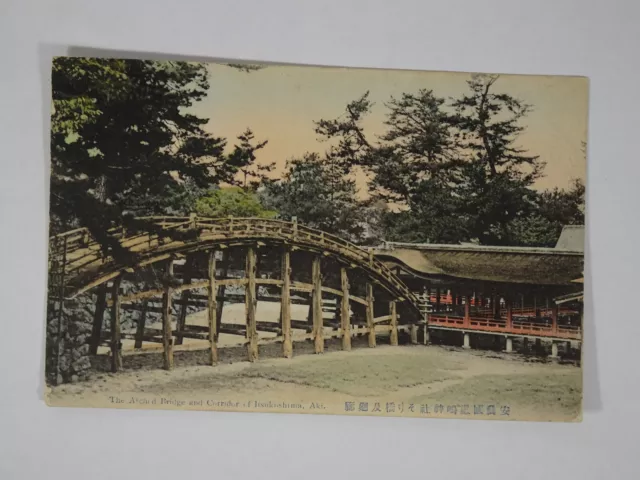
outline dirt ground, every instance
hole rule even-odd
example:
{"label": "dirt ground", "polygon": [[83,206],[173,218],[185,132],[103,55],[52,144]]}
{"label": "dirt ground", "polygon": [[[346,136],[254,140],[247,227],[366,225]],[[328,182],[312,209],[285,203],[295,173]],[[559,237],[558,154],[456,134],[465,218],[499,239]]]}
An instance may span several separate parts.
{"label": "dirt ground", "polygon": [[84,406],[130,408],[165,408],[283,412],[473,418],[511,420],[576,421],[581,418],[582,372],[580,367],[545,362],[531,357],[443,346],[403,345],[396,347],[381,345],[372,349],[365,347],[364,338],[355,338],[353,351],[340,351],[338,341],[328,341],[325,355],[313,355],[310,342],[295,343],[293,359],[279,358],[280,345],[261,346],[259,362],[244,362],[245,347],[229,347],[221,349],[221,363],[214,367],[206,365],[207,351],[176,352],[176,368],[171,372],[158,369],[163,355],[155,353],[125,356],[124,372],[113,374],[105,372],[108,359],[96,363],[97,372],[92,379],[82,383],[52,387],[46,400],[52,406]]}

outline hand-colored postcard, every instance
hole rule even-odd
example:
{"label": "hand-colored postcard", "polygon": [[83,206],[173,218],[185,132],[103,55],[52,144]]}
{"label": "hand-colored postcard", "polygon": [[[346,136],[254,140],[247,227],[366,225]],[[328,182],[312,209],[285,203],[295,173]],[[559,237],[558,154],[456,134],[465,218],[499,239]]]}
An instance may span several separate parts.
{"label": "hand-colored postcard", "polygon": [[48,307],[46,323],[46,402],[53,406],[177,409],[505,420],[580,421],[582,414],[583,279],[588,82],[584,77],[512,75],[102,58],[58,57],[52,61],[52,89]]}

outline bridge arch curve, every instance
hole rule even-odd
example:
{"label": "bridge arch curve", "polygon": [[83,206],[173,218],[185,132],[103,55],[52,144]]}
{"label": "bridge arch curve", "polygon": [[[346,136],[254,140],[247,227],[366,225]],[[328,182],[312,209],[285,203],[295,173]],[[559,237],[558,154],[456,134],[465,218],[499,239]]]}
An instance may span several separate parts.
{"label": "bridge arch curve", "polygon": [[[114,228],[109,233],[128,254],[123,262],[105,254],[84,228],[50,237],[50,308],[62,308],[64,303],[90,291],[102,292],[95,305],[111,311],[111,330],[106,340],[94,324],[92,351],[101,342],[110,344],[113,370],[119,370],[121,362],[120,310],[128,303],[144,299],[162,299],[162,329],[155,337],[136,332],[137,336],[164,344],[165,368],[173,368],[173,341],[180,343],[183,338],[209,339],[212,364],[217,362],[217,343],[219,334],[232,328],[221,323],[218,303],[219,291],[231,286],[244,289],[246,324],[232,333],[245,335],[249,360],[257,359],[260,328],[277,333],[277,340],[282,342],[284,356],[292,356],[292,329],[301,327],[300,322],[291,319],[291,291],[306,292],[309,296],[309,326],[303,339],[314,340],[316,354],[323,351],[326,336],[341,337],[343,348],[350,349],[351,335],[358,325],[352,324],[350,304],[362,307],[365,319],[363,328],[371,346],[375,346],[377,331],[389,332],[391,344],[398,344],[398,329],[410,330],[412,341],[417,335],[417,324],[422,322],[418,301],[406,285],[369,251],[336,236],[292,222],[255,218],[206,218],[192,217],[144,217],[156,227],[156,233],[140,232],[128,234],[125,228]],[[176,294],[181,293],[182,312],[187,310],[189,291],[207,291],[205,304],[209,320],[208,328],[191,331],[184,326],[184,314],[180,313],[175,330],[172,326],[172,303]],[[257,286],[281,290],[279,325],[266,325],[256,319]],[[161,266],[166,278],[159,287],[142,289],[124,296],[120,288],[121,281],[146,269],[157,269]],[[229,279],[220,274],[220,261],[225,259],[224,252],[242,250],[245,258],[244,276]],[[258,253],[262,248],[278,254],[279,278],[261,278],[256,276]],[[290,274],[300,266],[290,261],[299,252],[311,259],[309,281],[298,281]],[[323,319],[323,294],[335,300],[336,321]],[[330,260],[334,266],[334,285],[323,284],[323,267]],[[194,264],[191,272],[174,273],[174,265]],[[351,285],[355,270],[365,285]],[[381,303],[386,304],[387,313],[376,318]],[[361,295],[355,294],[354,287],[360,287]]]}

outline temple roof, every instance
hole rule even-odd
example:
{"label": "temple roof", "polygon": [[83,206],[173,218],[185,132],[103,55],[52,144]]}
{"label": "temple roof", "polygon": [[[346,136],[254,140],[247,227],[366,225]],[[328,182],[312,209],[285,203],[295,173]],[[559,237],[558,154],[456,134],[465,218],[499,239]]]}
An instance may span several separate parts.
{"label": "temple roof", "polygon": [[391,267],[397,266],[406,272],[419,276],[443,276],[482,281],[543,285],[576,285],[571,282],[583,275],[584,252],[550,248],[506,247],[470,245],[454,245],[387,243],[382,247],[375,250],[375,254]]}

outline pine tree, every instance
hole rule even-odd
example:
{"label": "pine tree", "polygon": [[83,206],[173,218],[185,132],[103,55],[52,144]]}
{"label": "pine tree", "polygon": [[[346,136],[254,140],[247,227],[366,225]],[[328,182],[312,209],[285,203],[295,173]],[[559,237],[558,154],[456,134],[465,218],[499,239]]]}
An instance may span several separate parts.
{"label": "pine tree", "polygon": [[[108,228],[127,220],[126,213],[164,213],[188,187],[205,188],[224,182],[232,182],[240,169],[253,161],[245,156],[228,156],[224,154],[225,140],[211,135],[203,129],[208,120],[188,113],[188,109],[207,94],[209,86],[207,68],[200,63],[72,58],[56,58],[53,63],[52,80],[53,113],[52,118],[51,153],[52,160],[51,203],[52,231],[79,226],[87,227],[100,243],[114,254],[123,254],[117,242],[105,233]],[[153,229],[153,224],[139,227]]]}
{"label": "pine tree", "polygon": [[294,218],[308,226],[339,235],[347,239],[358,242],[364,239],[366,227],[366,208],[357,199],[357,190],[354,182],[332,167],[332,162],[326,158],[321,158],[318,154],[312,153],[288,162],[286,171],[280,180],[267,182],[259,192],[261,200],[265,208],[277,211],[280,218],[290,221]]}

